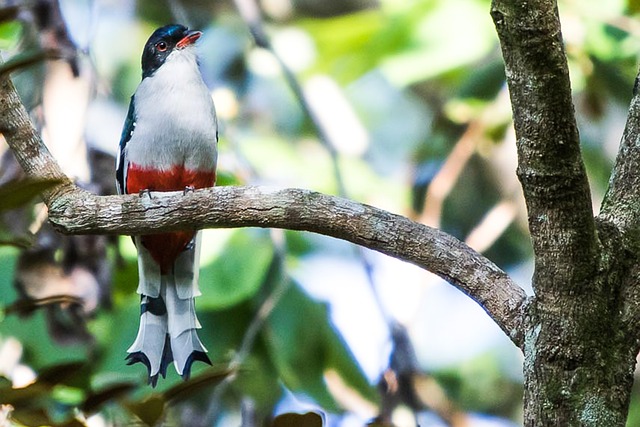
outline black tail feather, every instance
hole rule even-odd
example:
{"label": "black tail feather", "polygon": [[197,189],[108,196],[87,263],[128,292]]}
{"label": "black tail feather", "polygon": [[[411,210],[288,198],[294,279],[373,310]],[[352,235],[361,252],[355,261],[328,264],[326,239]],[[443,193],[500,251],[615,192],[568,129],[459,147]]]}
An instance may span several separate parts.
{"label": "black tail feather", "polygon": [[186,361],[184,369],[182,375],[183,380],[188,380],[190,376],[192,364],[196,361],[200,361],[205,363],[209,365],[213,365],[206,353],[201,351],[193,351]]}
{"label": "black tail feather", "polygon": [[162,357],[159,369],[159,373],[161,374],[163,378],[166,378],[167,367],[171,364],[174,360],[170,342],[170,335],[166,333]]}
{"label": "black tail feather", "polygon": [[173,360],[173,357],[170,344],[170,337],[167,333],[163,350],[163,354],[158,373],[151,375],[151,365],[147,356],[141,351],[131,353],[126,357],[127,365],[131,365],[137,363],[142,363],[147,367],[148,383],[154,388],[156,387],[159,375],[166,379],[167,368]]}
{"label": "black tail feather", "polygon": [[125,359],[127,361],[127,365],[131,365],[137,363],[142,363],[146,366],[147,370],[148,380],[148,384],[155,388],[158,380],[158,374],[151,376],[151,365],[149,360],[147,356],[142,352],[134,352],[129,354]]}

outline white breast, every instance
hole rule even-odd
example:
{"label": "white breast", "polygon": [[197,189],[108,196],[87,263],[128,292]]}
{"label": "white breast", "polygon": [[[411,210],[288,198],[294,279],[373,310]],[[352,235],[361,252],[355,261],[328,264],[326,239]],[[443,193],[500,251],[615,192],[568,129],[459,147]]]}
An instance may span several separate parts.
{"label": "white breast", "polygon": [[143,79],[136,91],[134,98],[135,102],[136,122],[131,140],[127,144],[126,161],[144,166],[164,169],[176,165],[184,165],[187,169],[213,170],[217,159],[216,138],[217,123],[214,105],[208,90],[199,72],[193,46],[172,53],[161,67],[151,76]]}

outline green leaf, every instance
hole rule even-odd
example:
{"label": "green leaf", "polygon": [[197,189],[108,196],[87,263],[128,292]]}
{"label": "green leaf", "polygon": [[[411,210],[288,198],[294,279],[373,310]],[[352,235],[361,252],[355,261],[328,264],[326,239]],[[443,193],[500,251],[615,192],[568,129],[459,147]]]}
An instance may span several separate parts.
{"label": "green leaf", "polygon": [[481,64],[473,68],[474,69],[462,83],[458,91],[458,97],[463,98],[471,98],[489,101],[494,99],[504,85],[505,81],[505,74],[504,65],[502,61],[497,58],[486,64]]}
{"label": "green leaf", "polygon": [[71,387],[64,385],[56,385],[53,389],[51,393],[51,397],[55,402],[69,407],[78,405],[84,400],[86,395],[85,391],[79,388],[75,387]]}
{"label": "green leaf", "polygon": [[272,414],[275,407],[280,400],[284,391],[268,352],[261,341],[258,341],[254,347],[254,351],[245,359],[236,379],[232,383],[229,392],[239,396],[251,397],[254,402],[256,414],[265,417]]}
{"label": "green leaf", "polygon": [[66,380],[75,375],[85,366],[85,362],[81,361],[73,361],[54,365],[44,368],[38,375],[38,382],[50,385],[62,384],[67,384]]}
{"label": "green leaf", "polygon": [[355,359],[353,354],[336,328],[328,325],[325,330],[325,336],[324,338],[327,343],[327,364],[326,368],[335,371],[346,385],[366,399],[371,402],[377,403],[379,396],[375,389],[369,382]]}
{"label": "green leaf", "polygon": [[640,0],[627,0],[627,11],[631,14],[637,14],[640,10]]}
{"label": "green leaf", "polygon": [[124,403],[124,405],[130,412],[136,416],[147,426],[154,427],[164,414],[165,400],[159,395],[153,395],[141,401]]}
{"label": "green leaf", "polygon": [[522,383],[515,380],[504,370],[505,366],[512,366],[501,357],[491,351],[479,355],[458,365],[452,366],[434,373],[434,378],[444,389],[447,395],[457,406],[472,411],[505,415],[522,403],[517,397],[522,391]]}
{"label": "green leaf", "polygon": [[25,205],[34,198],[46,190],[60,184],[64,181],[60,179],[36,179],[27,178],[19,180],[14,180],[0,186],[0,212],[21,207]]}
{"label": "green leaf", "polygon": [[271,242],[261,230],[258,234],[255,230],[237,230],[227,243],[220,256],[201,269],[201,275],[200,286],[202,290],[202,296],[197,299],[197,306],[199,310],[223,309],[235,305],[252,297],[260,287],[273,257],[273,250]]}
{"label": "green leaf", "polygon": [[216,186],[228,186],[241,185],[243,184],[237,175],[233,174],[228,171],[220,170],[222,171],[218,171],[216,178]]}
{"label": "green leaf", "polygon": [[427,80],[480,60],[495,47],[495,31],[489,19],[478,19],[479,14],[486,13],[484,4],[462,0],[439,1],[441,2],[427,1],[405,2],[411,4],[400,16],[412,25],[409,39],[402,50],[395,49],[388,54],[381,65],[384,75],[397,85],[406,86]]}
{"label": "green leaf", "polygon": [[0,50],[5,50],[12,49],[17,43],[19,41],[22,34],[22,25],[17,21],[11,21],[7,22],[0,23]]}
{"label": "green leaf", "polygon": [[70,345],[62,348],[52,339],[48,332],[48,321],[47,314],[42,310],[34,312],[30,317],[22,317],[14,315],[7,315],[0,323],[0,335],[13,336],[21,342],[25,349],[25,353],[24,362],[28,364],[39,372],[42,368],[62,363],[75,362],[81,357],[85,357],[87,348],[83,345],[77,344]]}
{"label": "green leaf", "polygon": [[288,256],[301,256],[309,253],[317,248],[316,242],[309,238],[311,234],[304,232],[288,230],[284,230],[285,235],[287,244],[287,250]]}
{"label": "green leaf", "polygon": [[84,413],[93,413],[101,410],[105,403],[109,402],[109,401],[121,398],[137,388],[137,384],[129,382],[122,383],[113,384],[97,392],[91,393],[85,400],[81,408]]}
{"label": "green leaf", "polygon": [[25,426],[32,427],[37,427],[42,426],[49,425],[53,424],[49,416],[45,410],[41,408],[33,410],[34,409],[27,410],[18,408],[11,412],[11,417],[20,423]]}
{"label": "green leaf", "polygon": [[4,387],[0,388],[0,395],[1,399],[0,403],[13,405],[12,406],[17,409],[22,409],[26,407],[31,407],[39,403],[42,399],[47,397],[51,389],[48,385],[44,385],[36,382],[26,387],[18,388]]}
{"label": "green leaf", "polygon": [[95,336],[100,350],[99,357],[92,361],[92,367],[97,374],[92,379],[92,385],[97,388],[106,387],[116,382],[127,381],[141,381],[146,380],[146,370],[140,365],[127,366],[125,360],[126,350],[136,338],[140,315],[140,297],[132,289],[128,296],[121,295],[114,303],[113,310],[101,310],[95,319],[89,325],[91,333]]}
{"label": "green leaf", "polygon": [[[251,397],[255,404],[256,412],[265,416],[271,414],[283,391],[269,353],[266,349],[263,341],[258,338],[254,343],[248,356],[244,359],[235,379],[231,384],[228,393],[233,395]],[[198,316],[202,324],[201,337],[208,349],[211,360],[215,362],[229,359],[231,349],[236,349],[240,347],[247,330],[254,319],[256,302],[260,298],[255,298],[224,310],[208,311]],[[208,365],[205,369],[209,369]]]}
{"label": "green leaf", "polygon": [[[316,19],[300,21],[299,25],[308,31],[315,41],[318,51],[319,60],[317,66],[319,71],[330,72],[343,81],[350,81],[364,74],[376,65],[381,53],[386,53],[381,45],[372,45],[371,40],[384,28],[385,16],[377,10],[368,10],[321,20]],[[403,31],[404,27],[396,27]],[[382,39],[388,42],[392,39]]]}
{"label": "green leaf", "polygon": [[348,385],[363,397],[371,401],[375,401],[376,395],[374,388],[370,385],[358,363],[342,338],[330,322],[326,306],[313,300],[297,286],[291,285],[268,319],[262,333],[274,364],[285,385],[293,391],[306,393],[325,409],[332,412],[337,412],[341,410],[327,389],[324,378],[326,371],[333,370]]}
{"label": "green leaf", "polygon": [[[15,300],[18,296],[15,287],[11,285],[13,283],[15,272],[15,268],[19,251],[12,247],[6,247],[0,246],[0,264],[3,268],[0,268],[0,286],[2,286],[2,292],[0,292],[0,307],[6,306]],[[2,323],[4,317],[0,316],[0,326]]]}

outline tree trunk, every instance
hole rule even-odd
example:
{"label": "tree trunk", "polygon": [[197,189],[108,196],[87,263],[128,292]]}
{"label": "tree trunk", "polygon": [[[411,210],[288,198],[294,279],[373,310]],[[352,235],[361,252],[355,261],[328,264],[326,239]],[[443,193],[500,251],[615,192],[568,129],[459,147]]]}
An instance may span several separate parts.
{"label": "tree trunk", "polygon": [[[534,301],[528,309],[524,347],[524,376],[525,380],[524,409],[525,426],[625,426],[633,380],[636,352],[625,338],[623,334],[611,329],[611,323],[599,317],[598,313],[581,304],[573,304],[564,310],[559,306],[549,311]],[[584,322],[580,328],[579,322]]]}
{"label": "tree trunk", "polygon": [[[638,344],[634,319],[637,305],[630,305],[625,294],[636,287],[637,277],[632,267],[638,254],[625,238],[627,229],[614,222],[607,211],[596,221],[593,217],[588,182],[580,152],[580,142],[574,114],[567,62],[561,33],[557,6],[555,0],[536,0],[524,2],[512,0],[493,0],[491,12],[501,43],[512,105],[519,157],[518,173],[527,203],[530,230],[535,254],[534,295],[526,305],[523,326],[523,340],[525,391],[525,426],[624,426],[627,416]],[[616,196],[624,192],[610,190],[605,203],[618,207]]]}

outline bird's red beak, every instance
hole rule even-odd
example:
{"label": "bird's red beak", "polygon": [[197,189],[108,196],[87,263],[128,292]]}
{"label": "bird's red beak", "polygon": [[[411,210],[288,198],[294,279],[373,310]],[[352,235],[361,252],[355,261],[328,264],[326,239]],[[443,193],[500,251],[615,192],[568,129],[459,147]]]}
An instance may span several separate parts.
{"label": "bird's red beak", "polygon": [[181,40],[180,39],[176,45],[177,48],[180,49],[184,48],[188,46],[192,45],[201,37],[202,33],[201,31],[197,31],[193,30],[195,31],[189,31]]}

